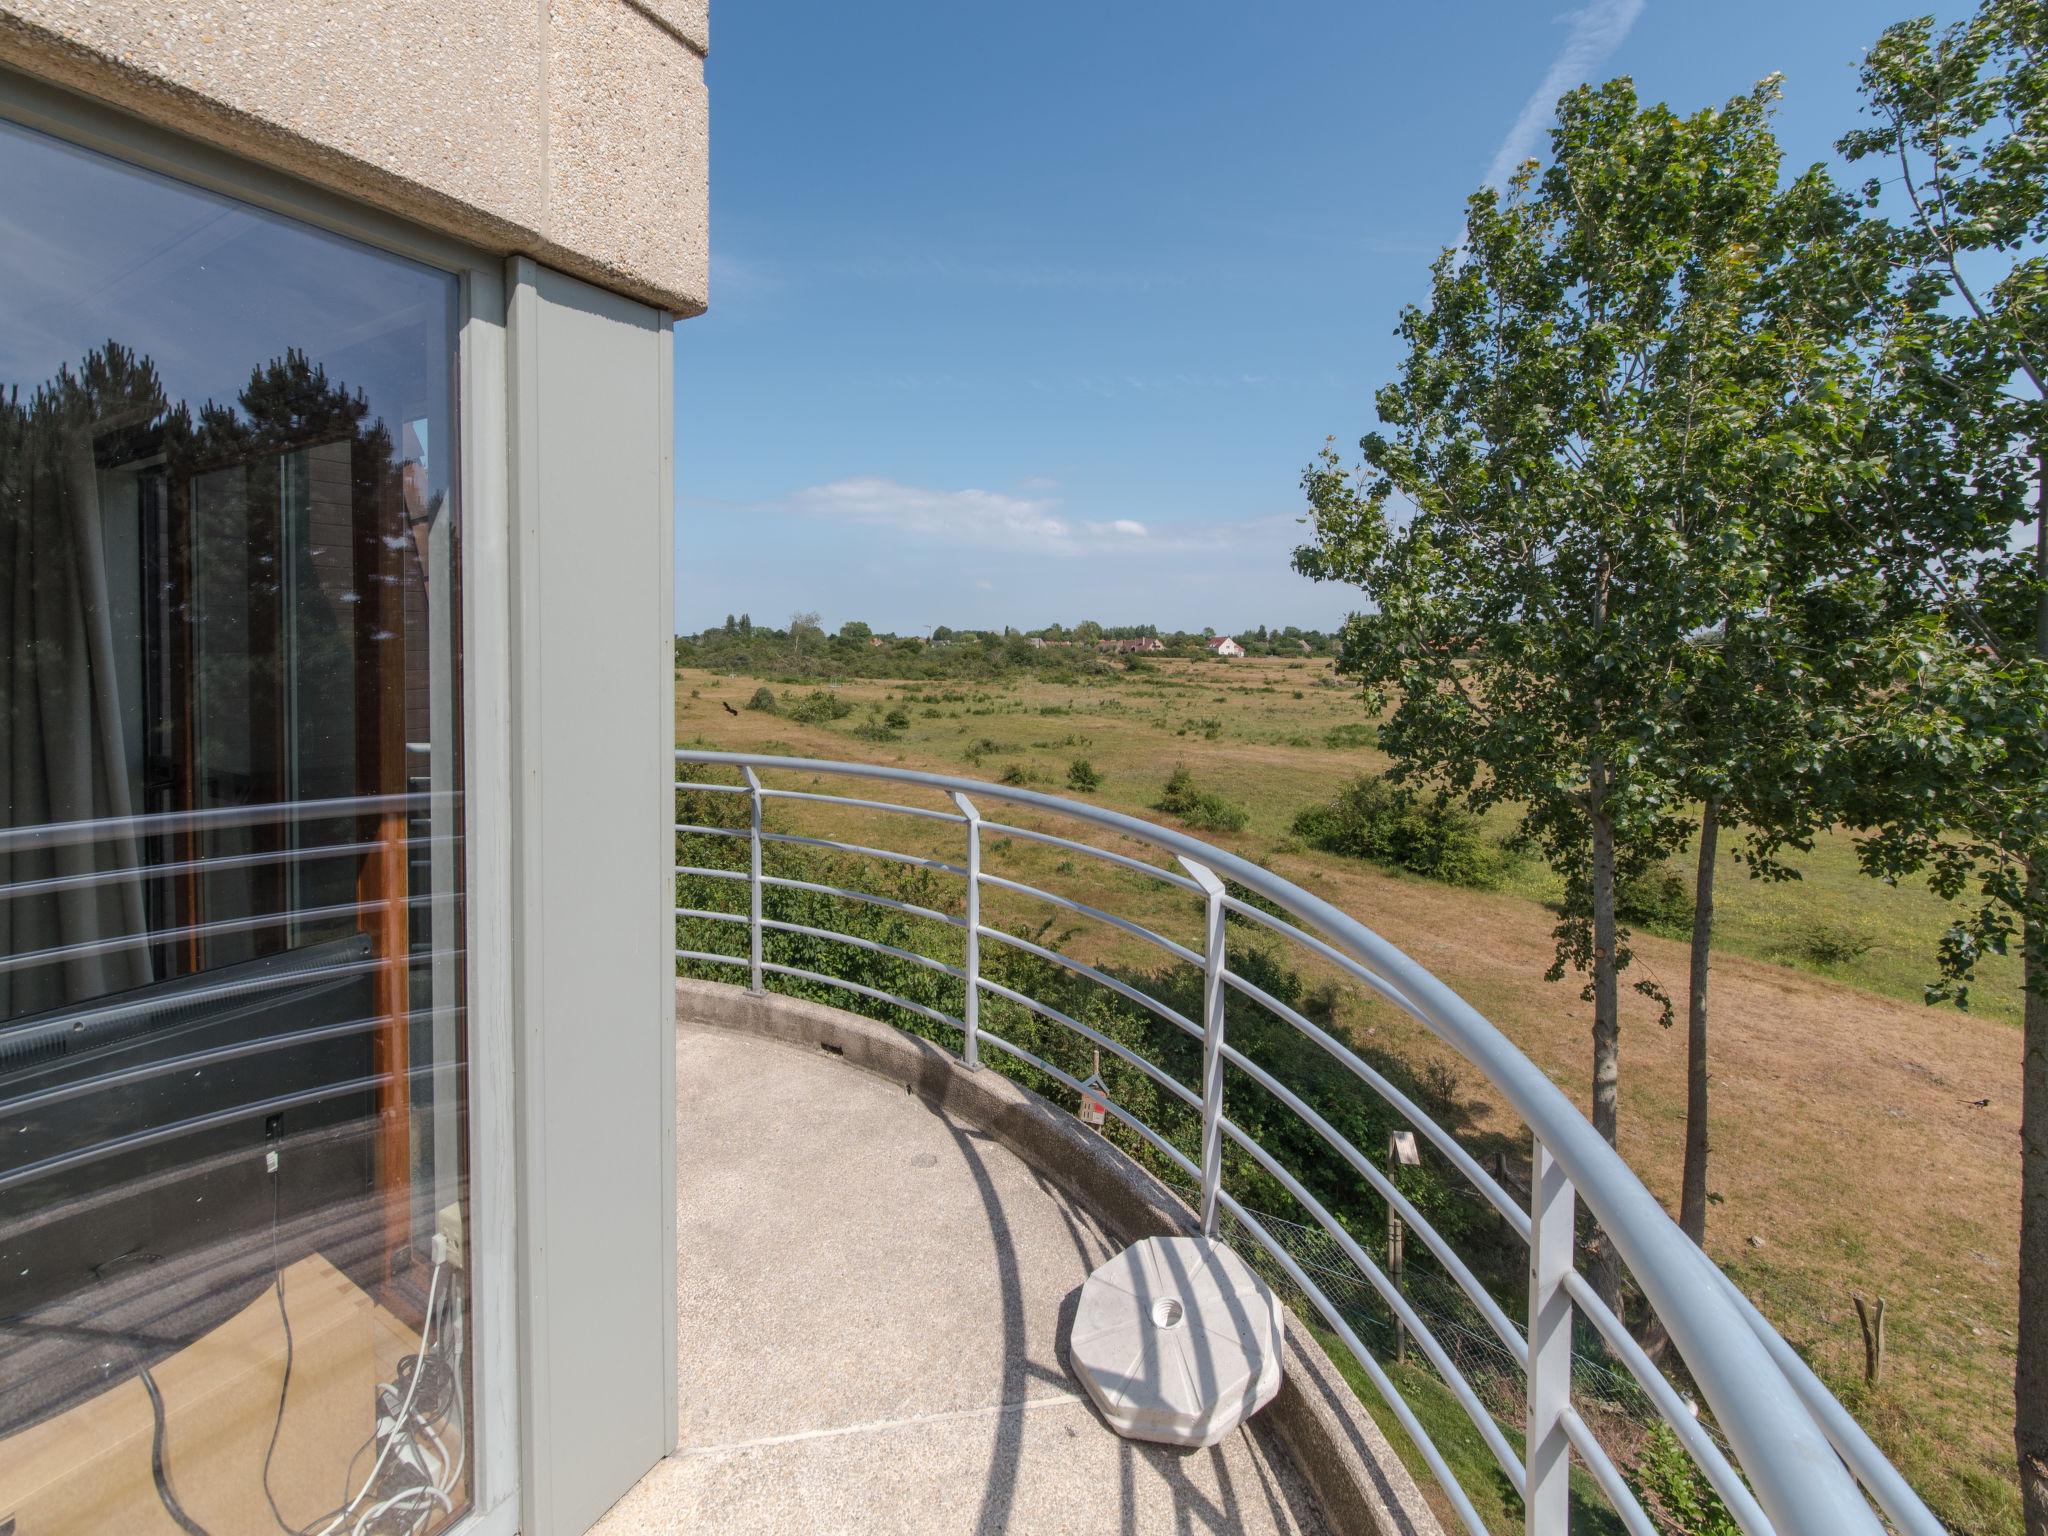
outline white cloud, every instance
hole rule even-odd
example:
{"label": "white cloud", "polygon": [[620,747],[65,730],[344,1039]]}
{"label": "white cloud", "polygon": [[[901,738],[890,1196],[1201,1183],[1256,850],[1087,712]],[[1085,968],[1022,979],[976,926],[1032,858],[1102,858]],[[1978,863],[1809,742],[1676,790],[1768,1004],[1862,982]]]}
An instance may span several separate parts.
{"label": "white cloud", "polygon": [[1140,539],[1148,537],[1149,531],[1144,523],[1133,519],[1121,518],[1106,522],[1088,522],[1086,527],[1090,533],[1102,536],[1134,538]]}
{"label": "white cloud", "polygon": [[1592,0],[1585,7],[1560,17],[1571,25],[1567,39],[1498,148],[1484,180],[1490,185],[1502,189],[1522,163],[1536,153],[1541,135],[1551,121],[1558,98],[1589,79],[1626,36],[1644,8],[1644,0]]}
{"label": "white cloud", "polygon": [[1026,497],[976,489],[943,490],[911,486],[879,477],[855,477],[799,490],[786,499],[787,509],[802,515],[893,530],[922,540],[1012,549],[1058,552],[1072,550],[1074,527],[1056,514],[1057,497]]}

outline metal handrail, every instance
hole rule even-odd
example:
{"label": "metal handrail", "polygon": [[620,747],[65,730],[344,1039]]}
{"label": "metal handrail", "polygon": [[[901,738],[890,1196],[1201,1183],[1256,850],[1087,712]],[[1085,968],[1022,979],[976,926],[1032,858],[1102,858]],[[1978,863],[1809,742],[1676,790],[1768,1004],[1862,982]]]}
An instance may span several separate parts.
{"label": "metal handrail", "polygon": [[[801,976],[898,1005],[962,1031],[965,1060],[984,1042],[1105,1103],[1110,1113],[1198,1183],[1205,1231],[1227,1213],[1275,1259],[1344,1341],[1411,1436],[1463,1522],[1477,1534],[1484,1528],[1435,1447],[1341,1313],[1221,1183],[1220,1146],[1226,1135],[1299,1198],[1307,1190],[1222,1111],[1222,1066],[1244,1062],[1224,1041],[1222,993],[1234,989],[1303,1033],[1427,1134],[1532,1248],[1531,1333],[1514,1354],[1530,1363],[1527,1459],[1512,1481],[1527,1488],[1527,1529],[1551,1534],[1566,1528],[1569,1452],[1576,1450],[1633,1532],[1649,1524],[1569,1401],[1572,1313],[1583,1310],[1603,1334],[1627,1335],[1569,1267],[1570,1210],[1582,1200],[1634,1277],[1707,1402],[1741,1469],[1739,1477],[1697,1425],[1673,1423],[1746,1532],[1879,1534],[1883,1528],[1870,1500],[1909,1536],[1933,1536],[1942,1529],[1898,1474],[1550,1078],[1448,986],[1350,915],[1248,860],[1183,833],[1094,805],[1005,785],[882,765],[679,749],[676,762],[739,771],[746,786],[699,786],[749,794],[754,812],[750,830],[684,828],[750,839],[753,959],[678,950],[679,957],[751,966],[756,989],[764,971]],[[976,1023],[972,1000],[989,991],[1070,1025],[1078,1023],[981,976],[972,946],[964,968],[966,1021],[875,989],[760,959],[761,844],[800,843],[943,870],[970,880],[970,899],[985,886],[1041,898],[1135,935],[1204,970],[1202,1132],[1201,1166],[1102,1093]],[[1230,971],[1223,953],[1224,914],[1251,919],[1334,964],[1415,1018],[1474,1067],[1530,1129],[1542,1175],[1524,1212],[1444,1130],[1326,1031]],[[1203,949],[1196,952],[1128,919],[980,869],[981,836],[990,831],[1101,856],[1093,844],[981,819],[967,796],[986,797],[1130,838],[1180,862],[1210,911]],[[968,866],[761,829],[762,799],[790,794],[761,787],[761,770],[884,781],[949,795],[964,813]],[[1649,1367],[1664,1391],[1645,1383],[1660,1413],[1690,1420],[1682,1399]],[[1340,1246],[1357,1246],[1313,1199],[1305,1202]],[[1116,853],[1108,857],[1181,886],[1177,874]],[[968,937],[1013,938],[970,916]],[[873,809],[932,816],[925,808],[864,800]],[[1285,912],[1287,922],[1227,889],[1233,886]],[[1347,1158],[1357,1170],[1368,1161],[1353,1147]]]}

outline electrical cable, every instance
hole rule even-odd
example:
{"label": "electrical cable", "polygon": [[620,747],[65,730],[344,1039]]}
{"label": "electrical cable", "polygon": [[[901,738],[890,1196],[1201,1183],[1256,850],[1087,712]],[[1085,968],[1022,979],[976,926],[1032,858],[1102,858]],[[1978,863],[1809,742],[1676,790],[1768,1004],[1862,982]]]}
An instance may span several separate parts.
{"label": "electrical cable", "polygon": [[300,1536],[299,1530],[285,1521],[271,1488],[271,1466],[280,1434],[294,1362],[294,1342],[285,1299],[278,1253],[278,1236],[280,1216],[280,1171],[274,1146],[268,1154],[272,1199],[271,1243],[274,1289],[283,1330],[285,1349],[284,1366],[273,1424],[263,1462],[261,1480],[266,1499],[279,1529],[287,1536]]}
{"label": "electrical cable", "polygon": [[153,1416],[153,1431],[151,1455],[152,1474],[157,1493],[167,1513],[188,1536],[210,1536],[206,1529],[193,1520],[183,1509],[172,1490],[168,1479],[165,1454],[167,1428],[165,1406],[160,1392],[149,1369],[145,1365],[139,1373],[150,1400]]}
{"label": "electrical cable", "polygon": [[[412,1415],[413,1404],[424,1372],[415,1367],[405,1400],[394,1419],[392,1427],[362,1487],[330,1524],[319,1531],[318,1536],[332,1536],[350,1516],[375,1484],[384,1464],[404,1427]],[[418,1358],[424,1359],[428,1351],[443,1265],[436,1263],[431,1275]]]}

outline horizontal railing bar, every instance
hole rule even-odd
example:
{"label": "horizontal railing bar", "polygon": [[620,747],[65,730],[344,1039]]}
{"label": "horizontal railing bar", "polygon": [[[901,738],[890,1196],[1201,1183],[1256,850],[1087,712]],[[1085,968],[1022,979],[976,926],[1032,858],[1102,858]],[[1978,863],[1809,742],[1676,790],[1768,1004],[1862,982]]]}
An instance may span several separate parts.
{"label": "horizontal railing bar", "polygon": [[934,870],[965,878],[967,871],[962,867],[936,859],[827,839],[788,833],[763,831],[761,835],[763,842],[769,842],[817,847]]}
{"label": "horizontal railing bar", "polygon": [[1774,1330],[1750,1300],[1717,1268],[1723,1289],[1792,1384],[1848,1467],[1902,1536],[1947,1536],[1948,1530],[1877,1447],[1867,1433],[1830,1392],[1796,1351]]}
{"label": "horizontal railing bar", "polygon": [[[884,954],[963,981],[966,975],[961,968],[899,947],[831,930],[793,922],[764,919],[762,925],[766,929],[808,936]],[[735,920],[744,923],[749,920],[742,915]]]}
{"label": "horizontal railing bar", "polygon": [[978,982],[982,990],[1007,999],[1064,1026],[1113,1054],[1149,1077],[1170,1093],[1199,1112],[1202,1098],[1162,1069],[1131,1049],[1060,1010],[983,976]]}
{"label": "horizontal railing bar", "polygon": [[1519,1498],[1527,1495],[1527,1473],[1523,1462],[1455,1363],[1403,1294],[1324,1205],[1267,1150],[1225,1114],[1218,1119],[1224,1133],[1273,1177],[1306,1209],[1357,1268],[1401,1323],[1405,1324],[1486,1445]]}
{"label": "horizontal railing bar", "polygon": [[982,883],[1046,901],[1117,928],[1144,940],[1189,963],[1200,966],[1204,963],[1200,953],[1167,938],[1148,928],[1073,899],[1021,882],[983,872]]}
{"label": "horizontal railing bar", "polygon": [[1075,958],[1005,931],[982,925],[979,929],[980,934],[1050,961],[1123,996],[1149,1010],[1164,1021],[1177,1026],[1194,1038],[1202,1039],[1202,1028],[1172,1008],[1132,986]]}
{"label": "horizontal railing bar", "polygon": [[1881,1536],[1882,1524],[1799,1390],[1724,1291],[1712,1261],[1680,1231],[1655,1195],[1563,1090],[1500,1031],[1442,980],[1340,908],[1247,859],[1186,834],[1109,809],[1016,787],[886,765],[788,757],[762,758],[690,748],[675,753],[676,762],[738,768],[761,760],[774,770],[879,780],[1004,802],[1102,828],[1202,865],[1292,916],[1361,969],[1346,969],[1400,1005],[1473,1066],[1555,1159],[1641,1288],[1735,1449],[1763,1507],[1787,1530],[1824,1530],[1848,1536]]}
{"label": "horizontal railing bar", "polygon": [[679,906],[672,909],[672,915],[676,917],[707,920],[745,925],[750,921],[747,914],[727,913]]}
{"label": "horizontal railing bar", "polygon": [[[966,927],[965,919],[916,904],[904,902],[872,893],[783,877],[763,875],[763,884],[788,889],[804,890],[862,902],[957,928]],[[742,871],[737,877],[743,880],[749,877]]]}
{"label": "horizontal railing bar", "polygon": [[678,791],[686,791],[701,790],[710,792],[746,795],[752,793],[747,785],[732,785],[698,781],[674,781],[673,788]]}
{"label": "horizontal railing bar", "polygon": [[1298,1263],[1227,1190],[1218,1190],[1218,1203],[1279,1265],[1343,1341],[1425,1461],[1470,1536],[1490,1536],[1486,1526],[1429,1435],[1375,1357],[1366,1348],[1342,1313],[1306,1274]]}
{"label": "horizontal railing bar", "polygon": [[673,952],[676,959],[725,964],[745,967],[750,964],[749,957],[720,955],[715,953],[677,948]]}
{"label": "horizontal railing bar", "polygon": [[[189,1053],[79,1080],[0,1102],[0,1117],[20,1115],[98,1092],[109,1091],[179,1072],[199,1069],[322,1041],[373,1032],[391,1022],[387,1015],[373,1016],[258,1038],[216,1048]],[[409,1022],[435,1017],[435,1008],[416,1009],[403,1015]]]}
{"label": "horizontal railing bar", "polygon": [[384,1072],[254,1102],[144,1130],[30,1164],[0,1172],[0,1190],[183,1136],[313,1103],[374,1089],[391,1082],[417,1080],[441,1069],[430,1065],[399,1072]]}
{"label": "horizontal railing bar", "polygon": [[428,905],[437,898],[430,894],[395,903],[385,900],[337,904],[323,907],[281,911],[173,927],[0,956],[0,973],[64,963],[89,956],[150,947],[183,939],[206,938],[300,922],[314,922],[336,917],[357,916],[393,905],[416,907]]}
{"label": "horizontal railing bar", "polygon": [[1292,1111],[1337,1150],[1423,1241],[1483,1317],[1522,1370],[1529,1367],[1528,1347],[1526,1339],[1464,1262],[1383,1171],[1296,1094],[1226,1041],[1222,1056]]}
{"label": "horizontal railing bar", "polygon": [[[17,882],[0,888],[0,900],[24,898],[133,880],[144,881],[197,872],[204,874],[269,865],[303,863],[376,851],[384,845],[378,840],[367,840],[340,844],[326,844],[308,848],[217,855],[159,863],[94,870]],[[452,846],[460,843],[458,836],[407,839],[408,851],[425,846]]]}
{"label": "horizontal railing bar", "polygon": [[1630,1536],[1661,1536],[1609,1455],[1575,1409],[1567,1404],[1559,1414],[1559,1421],[1571,1446],[1576,1450]]}
{"label": "horizontal railing bar", "polygon": [[[890,1006],[901,1008],[957,1030],[965,1030],[961,1021],[940,1011],[855,982],[763,959],[762,970],[837,987],[854,992]],[[741,964],[749,963],[742,958]]]}
{"label": "horizontal railing bar", "polygon": [[1227,910],[1243,918],[1264,926],[1278,935],[1297,942],[1366,985],[1375,992],[1434,1031],[1435,1027],[1424,1012],[1394,984],[1338,947],[1251,904],[1226,895],[1223,902]]}
{"label": "horizontal railing bar", "polygon": [[750,880],[750,872],[742,870],[726,870],[690,865],[678,865],[673,867],[676,874],[698,877],[733,880],[744,883]]}
{"label": "horizontal railing bar", "polygon": [[1566,1270],[1563,1285],[1572,1302],[1619,1357],[1721,1498],[1738,1525],[1752,1536],[1767,1536],[1774,1528],[1754,1496],[1689,1407],[1627,1329],[1602,1300],[1592,1286],[1575,1268]]}
{"label": "horizontal railing bar", "polygon": [[717,827],[685,823],[674,823],[673,830],[676,834],[707,835],[745,839],[751,835],[747,829],[738,829]]}
{"label": "horizontal railing bar", "polygon": [[[181,1006],[224,1000],[273,988],[368,973],[383,969],[387,963],[382,957],[372,957],[301,970],[280,969],[274,973],[180,991],[174,1000],[160,996],[122,1001],[31,1023],[19,1020],[0,1024],[0,1039],[5,1039],[18,1029],[28,1028],[39,1032],[71,1033],[101,1023],[159,1010],[172,1001]],[[407,964],[418,965],[440,958],[460,957],[465,951],[459,948],[408,955]]]}
{"label": "horizontal railing bar", "polygon": [[438,805],[459,805],[460,795],[424,793],[335,798],[290,802],[276,802],[48,823],[0,830],[0,855],[34,849],[100,842],[119,837],[138,837],[300,821],[339,819],[430,809]]}
{"label": "horizontal railing bar", "polygon": [[984,1028],[978,1031],[980,1040],[994,1044],[1051,1077],[1078,1095],[1090,1098],[1102,1104],[1107,1112],[1138,1135],[1169,1161],[1191,1176],[1198,1176],[1195,1164],[1142,1121],[1133,1116],[1104,1091],[1090,1087],[1026,1049]]}
{"label": "horizontal railing bar", "polygon": [[966,818],[958,813],[883,801],[813,792],[763,787],[761,793],[764,799],[802,800],[888,812],[960,825],[964,825]]}
{"label": "horizontal railing bar", "polygon": [[1149,877],[1196,894],[1201,892],[1199,885],[1187,876],[1114,851],[1042,831],[1000,822],[983,822],[984,832],[1041,843],[1080,853],[1122,866]]}
{"label": "horizontal railing bar", "polygon": [[1225,983],[1294,1026],[1374,1091],[1431,1141],[1508,1223],[1525,1243],[1529,1238],[1530,1219],[1470,1153],[1387,1078],[1326,1031],[1298,1011],[1237,974],[1226,970]]}

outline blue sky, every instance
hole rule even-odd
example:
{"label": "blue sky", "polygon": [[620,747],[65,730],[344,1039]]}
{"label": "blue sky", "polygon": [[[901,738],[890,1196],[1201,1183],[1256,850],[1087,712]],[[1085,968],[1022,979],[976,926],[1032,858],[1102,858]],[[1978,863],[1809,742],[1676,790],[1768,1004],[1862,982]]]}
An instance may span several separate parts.
{"label": "blue sky", "polygon": [[797,609],[899,631],[1095,620],[1230,631],[1260,623],[1329,627],[1357,604],[1355,594],[1293,576],[1301,470],[1327,433],[1349,445],[1373,423],[1372,394],[1399,362],[1392,330],[1400,306],[1425,294],[1428,261],[1459,234],[1462,199],[1492,173],[1547,144],[1548,102],[1575,82],[1624,74],[1682,111],[1724,100],[1774,70],[1787,77],[1779,132],[1791,166],[1832,158],[1832,141],[1856,120],[1855,60],[1886,23],[1923,7],[1866,0],[1592,0],[1577,10],[1499,0],[1428,4],[1104,0],[1024,6],[895,0],[875,6],[745,0],[716,9],[712,49],[712,308],[679,330],[678,627],[694,631],[739,610],[778,625]]}

